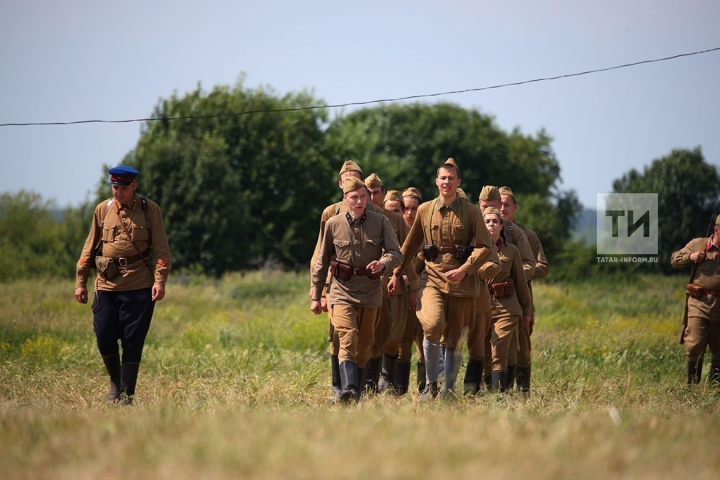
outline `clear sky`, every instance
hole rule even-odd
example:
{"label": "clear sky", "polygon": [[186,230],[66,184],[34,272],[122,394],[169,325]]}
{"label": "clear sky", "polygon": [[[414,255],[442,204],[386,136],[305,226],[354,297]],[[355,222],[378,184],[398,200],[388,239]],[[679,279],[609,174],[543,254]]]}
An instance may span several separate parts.
{"label": "clear sky", "polygon": [[[217,84],[233,85],[244,71],[248,88],[269,84],[280,94],[307,88],[330,104],[466,89],[570,73],[720,47],[720,0],[638,0],[513,2],[475,0],[351,2],[327,1],[203,1],[167,0],[108,2],[65,0],[7,0],[0,3],[0,123],[147,118],[159,99],[193,90],[199,82],[208,90]],[[633,167],[639,169],[676,148],[701,147],[707,161],[720,166],[720,51],[707,54],[558,81],[441,97],[449,101],[493,115],[501,129],[534,133],[543,128],[554,138],[553,147],[562,168],[563,188],[575,188],[584,206],[595,207],[597,193],[611,190],[612,181]],[[117,124],[0,128],[0,192],[34,191],[62,206],[80,204],[97,185],[104,164],[118,164],[139,138],[140,124]],[[501,182],[512,186],[512,177]]]}

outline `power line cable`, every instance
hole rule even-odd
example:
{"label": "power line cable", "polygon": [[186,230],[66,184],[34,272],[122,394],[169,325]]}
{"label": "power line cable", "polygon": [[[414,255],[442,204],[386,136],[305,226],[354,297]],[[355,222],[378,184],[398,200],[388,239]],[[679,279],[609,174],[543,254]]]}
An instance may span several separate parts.
{"label": "power line cable", "polygon": [[318,105],[303,107],[272,109],[259,109],[240,112],[209,115],[162,117],[158,118],[147,118],[116,120],[103,120],[99,119],[62,122],[2,123],[0,127],[24,126],[48,126],[71,125],[101,123],[126,123],[204,119],[239,116],[262,113],[283,113],[322,109],[330,109],[373,104],[435,97],[504,88],[581,76],[653,63],[661,62],[719,51],[720,47],[686,53],[660,58],[640,61],[609,67],[590,70],[574,73],[501,84],[496,85],[435,93],[414,95],[383,99],[327,105]]}

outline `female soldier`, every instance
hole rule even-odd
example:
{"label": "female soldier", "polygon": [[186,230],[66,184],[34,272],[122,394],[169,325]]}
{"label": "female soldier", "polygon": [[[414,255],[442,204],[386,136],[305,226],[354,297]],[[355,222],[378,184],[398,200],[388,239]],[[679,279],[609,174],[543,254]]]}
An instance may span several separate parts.
{"label": "female soldier", "polygon": [[505,241],[503,223],[499,210],[495,207],[487,207],[483,213],[484,220],[497,251],[501,266],[500,272],[488,280],[489,289],[492,296],[492,329],[491,333],[492,357],[492,389],[503,391],[507,388],[507,376],[508,356],[513,340],[513,331],[522,317],[522,328],[528,328],[531,316],[532,303],[523,271],[523,266],[518,249]]}

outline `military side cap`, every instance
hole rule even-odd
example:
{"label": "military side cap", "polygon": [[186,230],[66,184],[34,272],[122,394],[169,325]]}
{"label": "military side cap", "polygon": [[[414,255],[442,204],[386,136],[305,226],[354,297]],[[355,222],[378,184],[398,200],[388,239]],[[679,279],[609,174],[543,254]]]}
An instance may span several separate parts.
{"label": "military side cap", "polygon": [[483,212],[483,216],[485,216],[491,214],[495,214],[499,216],[501,216],[501,214],[498,208],[496,207],[486,207]]}
{"label": "military side cap", "polygon": [[388,201],[397,201],[401,203],[402,203],[402,196],[401,196],[399,191],[397,190],[391,190],[386,193],[386,194],[383,201],[383,204]]}
{"label": "military side cap", "polygon": [[505,186],[503,186],[499,188],[500,195],[506,195],[512,197],[515,202],[516,200],[513,192],[509,187]]}
{"label": "military side cap", "polygon": [[361,175],[364,175],[361,169],[357,163],[352,160],[349,160],[345,161],[339,173],[341,175],[347,172],[356,171],[360,172]]}
{"label": "military side cap", "polygon": [[365,188],[365,185],[363,181],[355,177],[351,177],[343,180],[342,187],[343,193],[351,192],[357,190],[361,188]]}
{"label": "military side cap", "polygon": [[462,188],[457,188],[456,192],[460,198],[467,199],[467,196]]}
{"label": "military side cap", "polygon": [[479,200],[488,201],[492,201],[501,200],[501,195],[499,189],[495,186],[487,185],[482,188],[479,198]]}
{"label": "military side cap", "polygon": [[384,185],[383,184],[380,178],[380,177],[376,175],[378,174],[372,173],[365,180],[365,184],[367,188],[374,188],[381,187]]}
{"label": "military side cap", "polygon": [[418,188],[414,187],[409,187],[402,192],[402,196],[405,197],[415,197],[420,201],[422,201],[422,196],[421,192]]}
{"label": "military side cap", "polygon": [[135,169],[131,167],[123,165],[119,165],[119,166],[112,168],[107,171],[110,176],[110,181],[111,185],[126,186],[130,185],[139,175],[139,172]]}
{"label": "military side cap", "polygon": [[447,166],[451,166],[456,169],[459,174],[460,170],[454,159],[455,158],[449,157],[442,166],[444,167]]}

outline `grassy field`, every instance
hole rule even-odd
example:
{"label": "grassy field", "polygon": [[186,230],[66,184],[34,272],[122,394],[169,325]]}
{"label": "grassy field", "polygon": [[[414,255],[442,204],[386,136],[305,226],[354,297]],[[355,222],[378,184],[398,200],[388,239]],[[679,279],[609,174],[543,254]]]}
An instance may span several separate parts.
{"label": "grassy field", "polygon": [[220,279],[174,278],[156,311],[144,353],[135,406],[128,408],[105,405],[106,378],[94,341],[90,308],[74,303],[72,281],[22,282],[0,285],[0,478],[298,478],[404,478],[492,476],[496,478],[718,478],[720,461],[715,449],[720,441],[720,391],[704,383],[691,391],[684,384],[684,355],[677,339],[684,298],[681,278],[645,277],[629,285],[598,281],[579,285],[534,285],[538,311],[534,341],[533,392],[530,396],[490,394],[478,399],[419,403],[415,394],[399,399],[381,395],[347,408],[329,405],[329,361],[326,355],[326,316],[315,317],[308,309],[307,276],[269,271]]}

